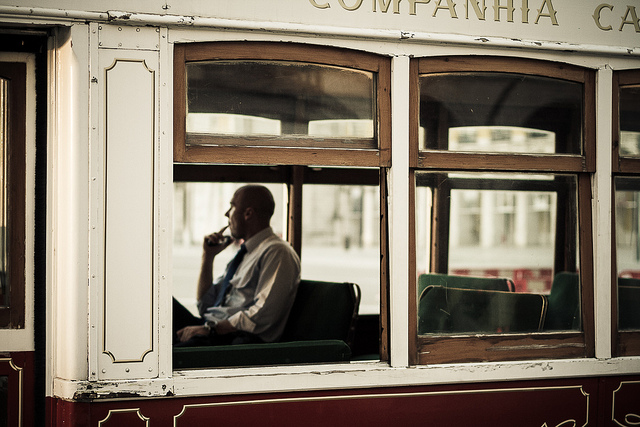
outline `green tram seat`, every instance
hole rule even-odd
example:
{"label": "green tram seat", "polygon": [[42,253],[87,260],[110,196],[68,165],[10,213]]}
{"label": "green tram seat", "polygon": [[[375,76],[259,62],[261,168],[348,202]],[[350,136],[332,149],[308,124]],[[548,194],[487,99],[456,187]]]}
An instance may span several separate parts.
{"label": "green tram seat", "polygon": [[630,278],[618,278],[618,330],[640,330],[640,279]]}
{"label": "green tram seat", "polygon": [[502,278],[463,276],[442,274],[438,273],[425,273],[418,276],[418,296],[422,293],[424,289],[430,286],[440,286],[450,288],[488,290],[512,292],[516,289],[512,279]]}
{"label": "green tram seat", "polygon": [[580,282],[578,273],[565,272],[561,272],[554,276],[551,289],[547,299],[549,304],[544,329],[545,331],[556,330],[581,330],[580,291]]}
{"label": "green tram seat", "polygon": [[544,324],[547,306],[547,302],[545,296],[537,294],[529,294],[489,290],[451,288],[442,286],[430,286],[425,288],[419,298],[418,313],[418,334],[441,333],[515,333],[536,332],[541,330]]}
{"label": "green tram seat", "polygon": [[640,279],[634,278],[623,277],[619,277],[618,280],[618,284],[619,286],[628,287],[640,287]]}
{"label": "green tram seat", "polygon": [[173,349],[173,368],[177,369],[288,364],[340,362],[349,361],[351,357],[350,345],[353,341],[353,337],[358,314],[360,299],[360,290],[358,285],[350,283],[342,283],[302,280],[280,342],[272,343],[193,347],[177,347]]}

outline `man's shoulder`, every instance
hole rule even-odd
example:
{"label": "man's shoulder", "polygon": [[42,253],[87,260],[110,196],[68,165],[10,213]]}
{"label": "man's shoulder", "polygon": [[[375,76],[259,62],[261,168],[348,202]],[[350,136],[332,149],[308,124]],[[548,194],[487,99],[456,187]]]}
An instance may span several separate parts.
{"label": "man's shoulder", "polygon": [[293,251],[293,249],[289,243],[274,233],[263,241],[261,245],[264,250],[271,249],[280,250]]}
{"label": "man's shoulder", "polygon": [[287,256],[298,260],[298,256],[293,248],[288,242],[277,235],[274,234],[263,241],[262,241],[258,250],[263,256],[272,255],[280,257],[285,257]]}

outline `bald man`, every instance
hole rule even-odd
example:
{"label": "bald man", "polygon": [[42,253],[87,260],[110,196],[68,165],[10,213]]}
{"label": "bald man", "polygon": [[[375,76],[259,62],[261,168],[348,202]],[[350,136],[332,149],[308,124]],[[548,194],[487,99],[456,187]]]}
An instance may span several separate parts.
{"label": "bald man", "polygon": [[[275,234],[269,224],[275,207],[273,196],[266,187],[258,185],[248,185],[240,188],[235,192],[230,202],[230,208],[225,214],[232,239],[225,239],[221,233],[228,227],[204,237],[202,260],[197,289],[197,299],[200,318],[193,316],[174,299],[174,346],[234,344],[277,341],[282,334],[300,282],[300,259],[290,245]],[[212,274],[214,258],[234,241],[244,241],[240,253],[227,266],[224,274],[214,282]]]}

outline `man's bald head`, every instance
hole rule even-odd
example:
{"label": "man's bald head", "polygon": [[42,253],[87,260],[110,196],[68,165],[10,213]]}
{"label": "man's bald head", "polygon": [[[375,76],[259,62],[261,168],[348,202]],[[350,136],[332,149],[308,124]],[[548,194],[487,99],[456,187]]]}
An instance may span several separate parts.
{"label": "man's bald head", "polygon": [[269,189],[261,185],[247,185],[238,189],[235,194],[235,197],[240,208],[243,210],[247,208],[252,208],[260,220],[264,221],[268,224],[275,210],[275,204],[273,196]]}

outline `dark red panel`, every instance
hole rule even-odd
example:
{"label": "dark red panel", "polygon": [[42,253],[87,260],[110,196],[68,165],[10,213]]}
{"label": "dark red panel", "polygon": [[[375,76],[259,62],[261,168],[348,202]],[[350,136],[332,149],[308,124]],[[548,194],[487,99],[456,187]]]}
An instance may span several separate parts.
{"label": "dark red panel", "polygon": [[505,388],[453,389],[394,390],[389,392],[370,392],[337,396],[313,395],[264,399],[248,399],[244,401],[188,404],[176,419],[176,426],[188,427],[209,419],[214,419],[224,424],[247,425],[259,420],[266,425],[292,426],[296,425],[315,426],[393,425],[474,426],[544,426],[554,426],[574,420],[579,427],[587,424],[590,407],[590,397],[598,388],[594,380],[586,380],[572,385],[549,386],[537,385]]}
{"label": "dark red panel", "polygon": [[0,375],[8,376],[8,399],[7,418],[9,426],[20,425],[27,427],[32,426],[34,421],[34,352],[14,352],[7,355],[0,356]]}
{"label": "dark red panel", "polygon": [[150,425],[156,427],[207,425],[235,426],[239,425],[284,426],[360,426],[379,425],[468,427],[532,426],[536,427],[613,425],[618,426],[632,426],[638,413],[640,394],[640,377],[606,377],[459,385],[451,386],[426,386],[263,394],[182,398],[103,400],[91,402],[69,402],[57,401],[55,418],[59,425],[90,426],[137,426]]}
{"label": "dark red panel", "polygon": [[627,427],[636,426],[640,425],[640,380],[626,380],[618,381],[618,387],[611,392],[612,405],[611,416],[612,422],[616,425]]}

